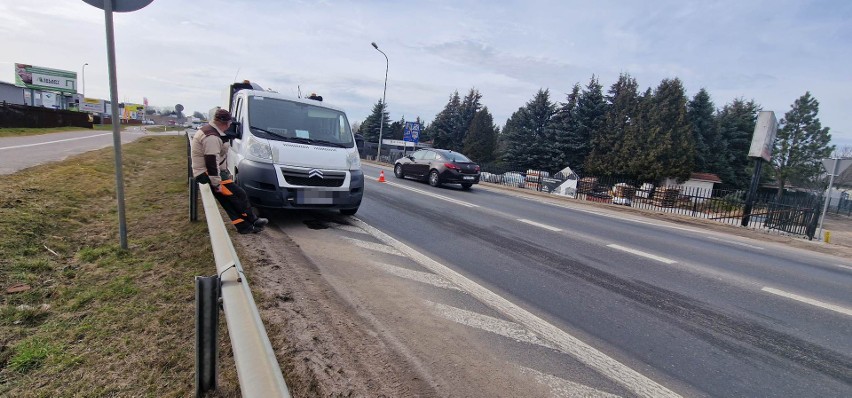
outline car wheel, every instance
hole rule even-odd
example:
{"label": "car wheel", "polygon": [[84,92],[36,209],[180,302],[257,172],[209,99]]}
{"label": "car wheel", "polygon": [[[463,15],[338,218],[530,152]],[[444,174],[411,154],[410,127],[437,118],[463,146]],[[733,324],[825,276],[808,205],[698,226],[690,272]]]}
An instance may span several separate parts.
{"label": "car wheel", "polygon": [[348,216],[355,215],[359,208],[355,207],[357,208],[349,209],[341,209],[339,210],[340,214]]}
{"label": "car wheel", "polygon": [[394,171],[395,177],[400,178],[404,178],[404,174],[402,170],[402,166],[400,164],[396,164]]}
{"label": "car wheel", "polygon": [[473,184],[467,183],[462,183],[461,185],[464,190],[470,190]]}
{"label": "car wheel", "polygon": [[440,186],[441,184],[437,170],[432,170],[429,175],[429,177],[428,181],[431,186],[436,187]]}

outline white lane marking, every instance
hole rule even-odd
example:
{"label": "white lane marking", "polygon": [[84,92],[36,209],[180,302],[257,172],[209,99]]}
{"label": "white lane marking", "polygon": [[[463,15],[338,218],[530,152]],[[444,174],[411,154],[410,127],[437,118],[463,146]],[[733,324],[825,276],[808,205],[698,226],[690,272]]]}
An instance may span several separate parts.
{"label": "white lane marking", "polygon": [[598,398],[615,398],[621,396],[601,391],[585,385],[567,380],[543,373],[533,369],[524,367],[519,367],[522,374],[529,375],[533,377],[536,381],[546,386],[550,389],[552,396],[556,397],[575,398],[587,398],[591,397]]}
{"label": "white lane marking", "polygon": [[560,350],[558,347],[540,338],[520,324],[453,307],[438,303],[426,301],[426,303],[435,308],[439,315],[447,319],[457,323],[486,331],[521,342],[537,345],[557,350]]}
{"label": "white lane marking", "polygon": [[620,221],[626,221],[660,227],[691,232],[700,233],[705,232],[700,230],[672,225],[668,223],[656,221],[653,222],[627,217],[623,214],[612,214],[598,211],[583,209],[576,207],[554,202],[552,198],[534,198],[524,195],[505,191],[497,188],[493,188],[485,186],[481,186],[481,188],[506,195],[534,202],[570,210],[604,217],[616,219]]}
{"label": "white lane marking", "polygon": [[526,219],[518,219],[516,220],[525,223],[545,229],[556,232],[558,232],[562,231],[562,229],[539,223]]}
{"label": "white lane marking", "polygon": [[402,255],[402,253],[390,246],[384,244],[371,242],[367,242],[362,240],[348,237],[341,237],[342,239],[347,240],[351,242],[357,246],[368,250],[381,252],[389,254]]}
{"label": "white lane marking", "polygon": [[498,312],[518,322],[543,339],[549,341],[565,353],[575,358],[601,374],[640,396],[649,397],[681,397],[678,394],[596,349],[577,338],[474,282],[444,265],[424,255],[353,216],[353,223],[367,231],[379,240],[396,248],[424,267],[457,285],[474,297]]}
{"label": "white lane marking", "polygon": [[844,268],[847,269],[852,270],[852,267],[840,264],[834,264],[838,267]]}
{"label": "white lane marking", "polygon": [[725,243],[746,247],[759,250],[764,250],[764,248],[762,247],[734,241],[730,240],[723,239],[711,236],[704,236],[708,239],[719,241]]}
{"label": "white lane marking", "polygon": [[445,279],[437,275],[430,273],[415,271],[388,264],[379,262],[371,261],[371,264],[381,269],[385,272],[401,278],[407,279],[422,283],[441,288],[459,291],[462,291],[459,287],[451,283]]}
{"label": "white lane marking", "polygon": [[0,147],[0,150],[14,149],[44,145],[63,142],[78,140],[98,137],[113,134],[111,133],[104,133],[90,136],[73,138],[51,141],[37,143],[20,145],[4,147]]}
{"label": "white lane marking", "polygon": [[764,287],[760,290],[773,294],[791,299],[815,306],[847,315],[852,316],[852,309],[829,303],[824,302],[773,288],[769,287]]}
{"label": "white lane marking", "polygon": [[385,184],[392,186],[408,190],[414,192],[433,197],[442,200],[457,204],[468,207],[481,207],[477,205],[472,203],[471,203],[451,198],[441,195],[429,192],[414,188],[409,187],[399,184],[388,182]]}
{"label": "white lane marking", "polygon": [[658,261],[668,264],[672,264],[676,263],[676,261],[645,252],[634,249],[629,248],[615,244],[610,244],[606,246],[608,247],[623,251]]}

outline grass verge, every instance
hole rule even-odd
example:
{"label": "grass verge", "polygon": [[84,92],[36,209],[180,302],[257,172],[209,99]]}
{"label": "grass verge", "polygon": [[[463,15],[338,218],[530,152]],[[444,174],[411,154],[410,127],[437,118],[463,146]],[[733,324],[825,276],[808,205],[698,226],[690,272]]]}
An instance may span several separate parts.
{"label": "grass verge", "polygon": [[[123,147],[126,215],[130,249],[119,249],[112,148],[86,153],[63,162],[35,167],[4,177],[4,189],[0,191],[0,363],[0,396],[29,397],[70,397],[123,396],[180,397],[194,395],[195,337],[194,276],[216,273],[205,222],[189,223],[187,213],[185,138],[180,136],[147,137]],[[233,396],[238,389],[225,324],[220,325],[220,390],[211,396]],[[10,287],[25,285],[19,292],[9,292]]]}

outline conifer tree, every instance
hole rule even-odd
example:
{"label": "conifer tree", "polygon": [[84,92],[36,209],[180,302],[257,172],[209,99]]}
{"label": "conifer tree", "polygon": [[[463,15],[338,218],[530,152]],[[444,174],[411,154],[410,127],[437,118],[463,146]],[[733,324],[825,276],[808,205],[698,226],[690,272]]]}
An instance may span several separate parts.
{"label": "conifer tree", "polygon": [[692,171],[694,159],[694,147],[692,143],[691,129],[686,112],[687,99],[682,84],[678,78],[663,80],[654,92],[646,140],[648,144],[642,157],[646,160],[644,166],[640,170],[640,178],[657,180],[668,177],[672,177],[682,181],[688,179]]}
{"label": "conifer tree", "polygon": [[575,142],[583,146],[577,148],[575,152],[577,160],[581,161],[580,166],[575,172],[581,173],[584,169],[588,167],[588,156],[592,149],[591,140],[603,126],[607,104],[602,92],[602,88],[594,74],[578,99],[577,116],[577,131],[575,135]]}
{"label": "conifer tree", "polygon": [[480,111],[476,112],[464,140],[464,148],[463,153],[476,162],[483,164],[488,164],[495,160],[497,146],[498,132],[497,126],[493,123],[493,117],[489,112],[487,107],[483,107]]}
{"label": "conifer tree", "polygon": [[[380,123],[384,120],[384,125],[382,128],[383,139],[385,139],[384,135],[389,132],[390,127],[388,114],[386,109],[383,105],[381,99],[374,105],[371,115],[367,117],[361,125],[360,128],[361,133],[364,137],[365,142],[369,142],[378,143],[380,128]],[[382,113],[384,114],[384,118],[382,118]]]}
{"label": "conifer tree", "polygon": [[626,132],[636,117],[638,102],[638,85],[635,79],[626,74],[622,74],[617,82],[612,85],[606,97],[608,104],[604,117],[603,126],[591,137],[592,149],[588,158],[589,172],[598,175],[624,174],[627,170],[628,158],[624,155],[631,155],[633,150],[636,146],[636,142],[625,142],[626,138],[634,138]]}
{"label": "conifer tree", "polygon": [[588,144],[578,136],[578,103],[580,95],[580,85],[578,83],[573,86],[571,93],[566,97],[566,102],[561,105],[553,117],[554,141],[553,151],[550,156],[556,166],[554,170],[560,170],[567,166],[571,167],[573,171],[581,168],[583,161],[581,151]]}
{"label": "conifer tree", "polygon": [[724,151],[721,155],[723,161],[719,164],[719,168],[713,171],[721,178],[723,188],[744,189],[749,186],[752,174],[750,170],[751,161],[747,158],[756,122],[757,114],[759,107],[754,101],[746,101],[740,98],[724,106],[718,115],[719,133],[724,144]]}
{"label": "conifer tree", "polygon": [[721,139],[715,116],[715,107],[708,93],[703,87],[693,98],[689,103],[687,112],[690,123],[692,126],[692,135],[695,148],[695,170],[699,172],[714,172],[721,160],[719,156],[722,152],[720,149]]}
{"label": "conifer tree", "polygon": [[461,99],[457,90],[450,97],[449,101],[441,112],[437,114],[435,118],[428,128],[427,135],[432,138],[434,147],[448,149],[452,146],[454,133],[459,122],[461,109]]}
{"label": "conifer tree", "polygon": [[551,166],[549,155],[552,150],[552,142],[548,142],[547,138],[555,111],[555,106],[549,99],[549,90],[539,90],[534,98],[523,107],[514,113],[507,123],[504,129],[507,141],[507,151],[504,158],[509,165],[522,168],[545,169]]}
{"label": "conifer tree", "polygon": [[805,185],[814,183],[822,172],[821,159],[829,157],[834,150],[834,145],[830,145],[831,135],[828,127],[822,127],[818,116],[819,102],[807,92],[796,100],[780,122],[781,127],[778,131],[776,137],[772,165],[775,178],[778,184],[778,196],[780,197],[787,182]]}
{"label": "conifer tree", "polygon": [[469,92],[461,102],[454,125],[453,135],[451,144],[446,148],[456,151],[461,151],[464,147],[464,139],[467,132],[473,119],[482,106],[480,102],[482,95],[475,88],[471,88]]}

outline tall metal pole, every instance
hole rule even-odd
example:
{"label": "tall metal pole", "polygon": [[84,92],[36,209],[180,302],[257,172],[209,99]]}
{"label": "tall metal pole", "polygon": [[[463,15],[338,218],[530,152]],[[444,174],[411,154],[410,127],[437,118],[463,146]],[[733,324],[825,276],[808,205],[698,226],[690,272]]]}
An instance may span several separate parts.
{"label": "tall metal pole", "polygon": [[123,178],[122,165],[121,142],[118,108],[117,74],[116,70],[114,36],[113,29],[113,0],[104,0],[104,4],[107,44],[109,77],[112,119],[113,140],[115,164],[116,193],[118,209],[119,226],[120,246],[123,250],[128,248],[125,215],[124,185]]}
{"label": "tall metal pole", "polygon": [[87,64],[89,63],[84,63],[82,67],[82,94],[85,99],[85,66],[89,65]]}
{"label": "tall metal pole", "polygon": [[380,161],[382,140],[382,136],[384,120],[384,115],[386,107],[386,98],[385,100],[386,92],[388,71],[389,63],[387,55],[382,51],[378,47],[375,42],[371,42],[372,46],[378,51],[384,55],[386,59],[386,73],[384,83],[384,87],[382,101],[382,108],[380,118],[380,127],[378,149],[377,157],[377,161]]}
{"label": "tall metal pole", "polygon": [[829,174],[830,178],[829,185],[826,191],[824,198],[824,204],[822,213],[820,218],[818,230],[817,235],[821,241],[823,240],[822,235],[823,222],[827,211],[830,198],[830,194],[833,183],[833,180],[838,170],[838,165],[839,157],[834,159],[834,164]]}

